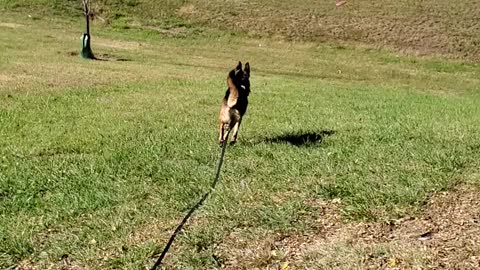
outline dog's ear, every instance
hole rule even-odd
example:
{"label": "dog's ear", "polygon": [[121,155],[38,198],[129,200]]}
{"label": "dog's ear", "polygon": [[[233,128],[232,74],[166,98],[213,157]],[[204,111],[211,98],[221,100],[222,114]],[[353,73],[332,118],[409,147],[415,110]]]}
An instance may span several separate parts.
{"label": "dog's ear", "polygon": [[249,78],[250,74],[250,66],[248,61],[245,65],[244,71],[248,76]]}
{"label": "dog's ear", "polygon": [[237,72],[242,70],[242,64],[239,60],[238,64],[235,69],[235,73],[237,73]]}

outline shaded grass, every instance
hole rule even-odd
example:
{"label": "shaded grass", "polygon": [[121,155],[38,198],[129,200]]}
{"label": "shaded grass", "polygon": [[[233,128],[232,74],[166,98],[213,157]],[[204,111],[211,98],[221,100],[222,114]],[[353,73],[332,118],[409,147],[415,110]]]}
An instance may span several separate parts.
{"label": "shaded grass", "polygon": [[[106,28],[99,29],[92,45],[95,51],[133,60],[126,62],[105,61],[97,62],[85,61],[68,53],[80,48],[76,24],[66,21],[41,19],[33,21],[10,15],[3,20],[25,25],[17,28],[1,27],[8,39],[0,41],[0,46],[6,53],[0,63],[0,258],[2,268],[29,258],[40,267],[56,263],[67,253],[76,263],[94,269],[135,269],[151,263],[149,256],[158,253],[176,222],[209,186],[218,153],[216,120],[227,72],[237,60],[250,61],[252,65],[252,93],[249,110],[240,133],[239,144],[228,149],[221,185],[180,238],[168,258],[168,264],[183,269],[214,268],[229,258],[217,253],[216,246],[239,227],[254,237],[270,231],[286,234],[307,232],[321,215],[305,202],[312,199],[340,199],[344,216],[356,220],[380,220],[400,216],[422,206],[427,195],[464,181],[479,168],[479,83],[480,68],[476,65],[438,59],[405,57],[363,48],[286,42],[216,34],[215,39],[198,36],[187,38],[161,38],[144,31],[119,32]],[[299,132],[317,132],[330,129],[336,132],[310,147],[294,147],[286,142],[268,143],[270,138],[281,138]]]}

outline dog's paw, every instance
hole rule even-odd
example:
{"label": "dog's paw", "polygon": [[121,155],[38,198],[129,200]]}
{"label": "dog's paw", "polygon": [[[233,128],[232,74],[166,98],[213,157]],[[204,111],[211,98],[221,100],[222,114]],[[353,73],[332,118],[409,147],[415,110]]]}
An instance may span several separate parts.
{"label": "dog's paw", "polygon": [[232,146],[236,144],[236,141],[231,141],[230,144]]}

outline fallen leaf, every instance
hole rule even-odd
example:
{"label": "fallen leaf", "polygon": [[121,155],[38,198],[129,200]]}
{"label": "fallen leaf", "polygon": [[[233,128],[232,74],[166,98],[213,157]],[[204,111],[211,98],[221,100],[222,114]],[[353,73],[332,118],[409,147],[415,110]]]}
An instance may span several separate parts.
{"label": "fallen leaf", "polygon": [[395,258],[390,258],[388,261],[388,265],[391,267],[395,267],[397,264],[397,262]]}

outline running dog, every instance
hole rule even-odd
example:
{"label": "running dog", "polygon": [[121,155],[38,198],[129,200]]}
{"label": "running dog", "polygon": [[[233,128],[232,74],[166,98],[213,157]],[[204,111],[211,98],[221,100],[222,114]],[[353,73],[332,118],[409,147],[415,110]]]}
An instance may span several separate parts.
{"label": "running dog", "polygon": [[245,65],[244,69],[242,71],[242,64],[240,61],[235,69],[230,71],[227,78],[227,82],[228,88],[222,102],[219,118],[219,144],[221,145],[228,140],[229,131],[233,131],[233,138],[230,144],[235,144],[238,136],[238,131],[243,117],[246,112],[248,104],[248,97],[250,93],[250,83],[249,79],[250,75],[250,67],[248,61]]}

